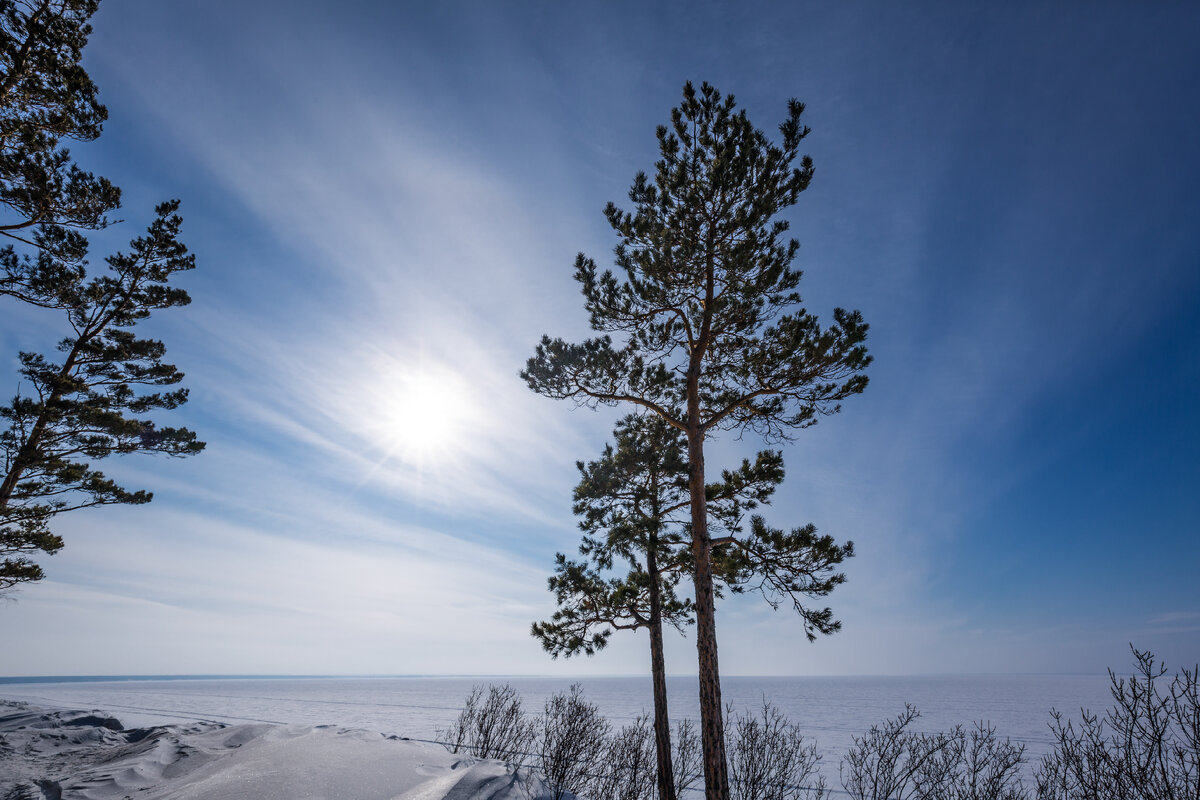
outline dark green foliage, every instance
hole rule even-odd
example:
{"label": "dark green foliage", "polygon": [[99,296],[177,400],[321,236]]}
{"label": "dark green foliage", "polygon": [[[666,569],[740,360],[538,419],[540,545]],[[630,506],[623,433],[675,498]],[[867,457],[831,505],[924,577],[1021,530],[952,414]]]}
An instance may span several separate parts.
{"label": "dark green foliage", "polygon": [[79,63],[91,29],[87,22],[98,6],[98,0],[0,0],[0,147],[0,234],[26,241],[14,231],[43,227],[100,228],[107,224],[105,214],[119,206],[120,191],[108,182],[78,168],[62,140],[91,140],[99,136],[107,111],[97,98],[95,85]]}
{"label": "dark green foliage", "polygon": [[[531,633],[551,656],[593,655],[606,646],[614,630],[634,630],[649,627],[651,614],[650,591],[651,576],[643,568],[635,567],[621,578],[608,578],[585,562],[571,561],[559,552],[556,556],[555,574],[548,579],[549,587],[554,594],[559,607],[554,613],[551,621],[533,623]],[[678,572],[673,572],[659,578],[662,597],[660,608],[663,620],[681,632],[690,621],[691,601],[677,597],[674,588],[678,582]]]}
{"label": "dark green foliage", "polygon": [[753,461],[745,458],[736,470],[722,469],[720,482],[708,484],[705,490],[710,522],[715,528],[734,534],[742,532],[744,513],[768,502],[785,477],[781,451],[764,450],[759,452]]}
{"label": "dark green foliage", "polygon": [[843,573],[833,571],[835,567],[854,554],[853,541],[840,546],[828,535],[818,536],[812,524],[796,528],[789,533],[767,526],[762,516],[754,515],[748,535],[731,539],[728,543],[721,542],[714,554],[714,571],[733,592],[759,591],[776,610],[783,601],[789,601],[803,622],[806,636],[812,642],[818,634],[830,634],[840,629],[841,622],[833,619],[831,608],[818,610],[809,608],[801,601],[806,598],[827,596],[846,579]]}
{"label": "dark green foliage", "polygon": [[[679,598],[675,589],[689,561],[681,528],[673,516],[688,505],[688,473],[680,432],[656,417],[630,415],[622,419],[615,430],[616,447],[606,446],[603,456],[595,462],[577,464],[582,478],[575,492],[575,510],[585,535],[580,550],[589,561],[574,562],[557,553],[556,573],[548,582],[559,604],[550,622],[534,623],[532,633],[554,657],[582,652],[589,655],[604,647],[614,630],[645,628],[649,634],[655,716],[656,781],[660,800],[675,800],[677,793],[673,772],[662,631],[665,622],[680,630],[691,622],[692,604]],[[623,577],[605,577],[601,571],[612,571],[616,556],[629,564],[629,573]]]}
{"label": "dark green foliage", "polygon": [[580,519],[580,528],[585,534],[582,552],[594,555],[602,565],[611,567],[614,554],[635,562],[646,551],[652,537],[663,550],[683,544],[684,540],[667,524],[687,501],[687,463],[680,432],[654,417],[632,414],[620,419],[613,432],[616,447],[607,444],[600,460],[577,464],[581,479],[575,490],[573,511]]}
{"label": "dark green foliage", "polygon": [[[678,432],[656,419],[631,415],[621,420],[614,432],[617,446],[608,445],[599,460],[577,464],[581,479],[574,492],[574,508],[584,535],[580,551],[587,561],[574,561],[556,553],[555,575],[548,580],[559,607],[549,622],[534,623],[532,633],[552,656],[596,653],[605,646],[614,630],[634,630],[652,626],[656,603],[661,619],[682,632],[691,615],[691,602],[678,598],[676,590],[686,558],[679,551],[684,542],[677,525],[671,525],[672,516],[686,505],[686,468]],[[628,564],[628,573],[618,578],[604,575],[614,569],[614,557]]]}
{"label": "dark green foliage", "polygon": [[187,293],[168,284],[175,273],[193,268],[194,258],[177,239],[181,222],[175,201],[160,205],[146,235],[132,241],[130,251],[107,257],[108,272],[87,278],[86,241],[74,235],[43,238],[36,257],[19,256],[10,249],[0,254],[0,293],[63,313],[71,333],[58,344],[59,360],[34,353],[20,353],[22,383],[10,404],[1,407],[0,464],[3,468],[0,505],[0,589],[42,578],[42,570],[28,558],[38,551],[54,553],[63,542],[47,528],[52,517],[65,511],[106,504],[139,504],[151,501],[150,492],[126,490],[91,467],[90,462],[115,454],[146,452],[183,456],[199,453],[205,445],[184,428],[161,428],[144,416],[157,409],[174,409],[187,400],[187,389],[174,388],[184,375],[164,360],[165,346],[158,340],[137,338],[130,329],[154,311],[188,304]]}

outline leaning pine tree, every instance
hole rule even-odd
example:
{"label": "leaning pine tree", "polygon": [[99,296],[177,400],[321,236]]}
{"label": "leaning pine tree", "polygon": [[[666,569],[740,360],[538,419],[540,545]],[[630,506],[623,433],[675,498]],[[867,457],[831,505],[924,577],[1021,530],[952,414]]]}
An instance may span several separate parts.
{"label": "leaning pine tree", "polygon": [[799,304],[799,271],[790,268],[799,244],[784,239],[789,224],[776,216],[794,203],[813,177],[812,160],[806,155],[794,166],[808,128],[800,124],[803,104],[790,100],[779,146],[754,127],[733,101],[705,83],[698,93],[689,82],[681,105],[672,110],[671,125],[658,128],[660,154],[654,179],[638,173],[630,191],[631,213],[609,204],[605,215],[620,239],[614,254],[623,279],[608,271],[599,274],[594,261],[580,253],[575,265],[592,328],[605,334],[576,345],[545,336],[521,374],[533,390],[554,398],[571,398],[584,405],[632,403],[653,412],[686,435],[689,467],[690,518],[706,797],[710,800],[729,800],[715,625],[713,544],[709,536],[704,465],[704,440],[719,430],[751,430],[776,441],[840,409],[840,401],[866,388],[866,325],[857,311],[834,310],[832,326],[825,328]]}
{"label": "leaning pine tree", "polygon": [[147,416],[158,410],[172,410],[186,401],[187,389],[177,388],[183,374],[162,359],[166,350],[159,340],[136,337],[130,328],[157,311],[189,303],[187,292],[170,284],[178,272],[191,269],[195,262],[179,239],[178,201],[161,204],[145,236],[134,239],[128,251],[107,256],[105,269],[89,265],[88,241],[81,231],[104,229],[120,203],[120,189],[76,165],[66,144],[97,139],[108,114],[81,62],[99,0],[0,0],[0,241],[9,243],[0,248],[0,308],[14,301],[58,316],[63,332],[56,357],[26,351],[18,354],[20,380],[9,404],[0,407],[0,593],[44,576],[34,557],[58,551],[64,542],[50,527],[55,515],[87,506],[148,503],[150,492],[123,488],[92,466],[109,455],[148,452],[180,456],[193,455],[205,447],[189,429],[160,427]]}
{"label": "leaning pine tree", "polygon": [[49,529],[54,516],[67,511],[100,505],[149,503],[153,495],[145,490],[128,491],[93,467],[92,462],[114,455],[142,452],[181,456],[197,454],[206,446],[187,428],[158,427],[148,415],[157,410],[173,410],[187,401],[187,389],[177,387],[184,375],[173,365],[163,361],[165,347],[159,340],[137,337],[131,329],[154,312],[190,303],[186,290],[169,285],[176,273],[194,268],[194,258],[178,238],[181,222],[177,200],[161,204],[145,235],[132,240],[129,251],[107,257],[107,270],[88,276],[87,240],[55,229],[39,231],[35,240],[40,247],[35,257],[17,255],[11,248],[0,251],[0,298],[7,296],[60,314],[68,334],[58,343],[59,358],[28,352],[19,353],[21,383],[10,403],[0,408],[0,591],[43,578],[43,569],[30,558],[39,553],[53,554],[63,546],[62,538]]}

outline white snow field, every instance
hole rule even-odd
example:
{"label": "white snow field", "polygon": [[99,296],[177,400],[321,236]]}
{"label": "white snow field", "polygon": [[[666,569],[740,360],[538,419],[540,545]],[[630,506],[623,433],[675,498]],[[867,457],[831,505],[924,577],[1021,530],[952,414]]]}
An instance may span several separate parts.
{"label": "white snow field", "polygon": [[541,786],[523,770],[515,772],[501,763],[453,755],[440,746],[344,727],[279,725],[260,723],[229,725],[207,722],[124,730],[118,720],[102,712],[63,711],[0,700],[0,797],[15,800],[122,800],[133,796],[141,800],[398,800],[527,800],[542,794]]}

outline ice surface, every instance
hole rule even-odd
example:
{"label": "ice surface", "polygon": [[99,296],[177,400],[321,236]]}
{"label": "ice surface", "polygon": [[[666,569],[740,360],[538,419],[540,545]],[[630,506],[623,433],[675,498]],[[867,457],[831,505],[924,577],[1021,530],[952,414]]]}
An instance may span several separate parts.
{"label": "ice surface", "polygon": [[[0,697],[59,707],[104,708],[130,726],[201,720],[315,725],[334,724],[429,740],[456,716],[473,685],[509,682],[523,695],[527,711],[539,713],[546,697],[581,681],[586,695],[614,725],[621,726],[653,708],[649,678],[510,678],[469,677],[463,678],[394,678],[246,679],[0,684]],[[1083,706],[1099,712],[1111,703],[1107,675],[977,675],[909,677],[727,677],[722,680],[723,700],[739,711],[755,710],[767,699],[815,740],[836,774],[836,764],[855,736],[901,712],[908,702],[921,709],[918,730],[942,730],[980,720],[992,722],[1000,736],[1026,742],[1030,756],[1038,759],[1050,747],[1050,708],[1075,716]],[[668,683],[671,718],[699,720],[696,679],[670,677]]]}
{"label": "ice surface", "polygon": [[[154,680],[0,684],[0,697],[60,708],[101,708],[131,727],[202,721],[314,726],[331,724],[420,739],[432,739],[456,717],[472,685],[509,682],[523,695],[528,712],[539,713],[546,697],[581,679],[528,677],[514,678],[465,677],[461,678],[377,678]],[[979,675],[974,676],[723,678],[723,699],[739,712],[754,711],[765,699],[775,705],[818,745],[824,777],[838,787],[838,764],[857,736],[901,711],[911,702],[923,712],[914,729],[933,732],[982,720],[994,725],[999,736],[1026,743],[1031,765],[1036,763],[1053,745],[1048,728],[1051,707],[1077,718],[1080,707],[1102,712],[1111,702],[1107,675]],[[585,694],[616,727],[652,709],[649,678],[582,678]],[[670,677],[667,682],[672,719],[699,719],[695,678]]]}

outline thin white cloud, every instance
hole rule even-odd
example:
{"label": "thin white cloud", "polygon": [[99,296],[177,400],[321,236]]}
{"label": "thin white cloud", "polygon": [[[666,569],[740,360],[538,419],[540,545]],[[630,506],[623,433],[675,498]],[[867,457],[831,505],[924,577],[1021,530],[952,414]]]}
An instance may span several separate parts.
{"label": "thin white cloud", "polygon": [[[475,648],[478,670],[502,671],[506,662],[490,658],[488,648],[501,641],[524,643],[528,665],[537,662],[537,646],[524,636],[540,599],[542,575],[501,550],[469,543],[431,530],[398,526],[388,531],[368,531],[369,540],[332,536],[325,540],[297,541],[286,529],[222,523],[208,516],[152,509],[138,509],[135,526],[127,513],[93,515],[87,531],[70,530],[71,546],[54,560],[55,579],[29,588],[18,598],[21,614],[11,616],[12,634],[38,641],[68,637],[83,647],[97,646],[96,672],[179,671],[181,663],[194,663],[196,671],[237,673],[245,668],[244,654],[254,652],[255,670],[271,672],[406,673],[443,671],[465,648]],[[12,653],[5,670],[26,675],[61,672],[61,654],[51,645]],[[58,626],[41,627],[73,606],[78,612]],[[153,641],[153,656],[144,644]]]}

